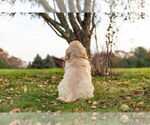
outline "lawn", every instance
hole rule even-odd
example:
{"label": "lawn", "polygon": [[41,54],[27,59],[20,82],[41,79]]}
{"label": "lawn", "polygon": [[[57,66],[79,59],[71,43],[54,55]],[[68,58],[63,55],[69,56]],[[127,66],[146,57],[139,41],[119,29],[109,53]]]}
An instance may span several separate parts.
{"label": "lawn", "polygon": [[141,69],[114,69],[114,72],[118,75],[110,76],[100,76],[102,77],[94,76],[92,80],[95,88],[94,95],[93,99],[82,99],[70,104],[61,102],[56,100],[58,96],[58,92],[57,87],[62,78],[64,73],[63,69],[57,69],[27,70],[0,70],[0,112],[6,112],[15,111],[16,108],[18,112],[57,112],[55,111],[64,112],[150,112],[150,68],[143,68]]}

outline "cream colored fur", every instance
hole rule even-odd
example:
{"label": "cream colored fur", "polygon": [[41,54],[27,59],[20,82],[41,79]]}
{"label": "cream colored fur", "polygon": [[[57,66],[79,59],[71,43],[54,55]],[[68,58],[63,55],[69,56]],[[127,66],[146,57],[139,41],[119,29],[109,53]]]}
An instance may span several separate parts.
{"label": "cream colored fur", "polygon": [[94,89],[93,85],[91,81],[91,68],[89,63],[87,53],[86,55],[86,50],[79,41],[72,41],[68,49],[66,50],[65,61],[65,72],[63,80],[60,82],[58,86],[59,96],[57,99],[64,102],[72,102],[78,100],[76,99],[85,98],[89,98],[93,97],[93,93]]}

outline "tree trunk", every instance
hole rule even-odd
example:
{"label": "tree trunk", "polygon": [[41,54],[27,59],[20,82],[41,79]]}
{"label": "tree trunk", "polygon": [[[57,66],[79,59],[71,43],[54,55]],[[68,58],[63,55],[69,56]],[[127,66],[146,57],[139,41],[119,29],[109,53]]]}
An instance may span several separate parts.
{"label": "tree trunk", "polygon": [[91,44],[91,39],[86,39],[83,41],[81,41],[82,44],[86,49],[88,57],[91,58],[91,52],[90,48]]}
{"label": "tree trunk", "polygon": [[90,45],[91,47],[91,38],[89,34],[85,31],[83,31],[80,36],[79,38],[81,38],[79,40],[86,49],[88,57],[90,58],[91,56]]}

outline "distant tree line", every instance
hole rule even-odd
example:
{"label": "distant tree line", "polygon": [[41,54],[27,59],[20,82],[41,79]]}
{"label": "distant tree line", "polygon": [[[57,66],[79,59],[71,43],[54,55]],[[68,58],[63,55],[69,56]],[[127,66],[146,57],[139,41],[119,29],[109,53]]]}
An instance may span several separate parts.
{"label": "distant tree line", "polygon": [[47,55],[45,59],[42,59],[40,55],[38,53],[31,64],[31,62],[30,61],[27,67],[28,68],[42,69],[45,68],[56,68],[55,62],[54,62],[53,58],[49,55]]}
{"label": "distant tree line", "polygon": [[0,48],[0,67],[1,69],[4,68],[2,69],[6,68],[4,69],[17,68],[23,68],[24,61],[22,61],[22,60],[18,58],[13,56],[9,56],[9,54],[7,52]]}
{"label": "distant tree line", "polygon": [[127,53],[123,51],[114,51],[116,52],[111,55],[110,63],[110,67],[115,68],[137,68],[146,67],[150,67],[150,49],[149,51],[142,47],[137,47],[135,50],[128,53]]}

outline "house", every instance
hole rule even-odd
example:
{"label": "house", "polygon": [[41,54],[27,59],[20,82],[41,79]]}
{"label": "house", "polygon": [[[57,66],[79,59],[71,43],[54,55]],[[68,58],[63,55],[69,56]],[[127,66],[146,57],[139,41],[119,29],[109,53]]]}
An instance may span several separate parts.
{"label": "house", "polygon": [[56,66],[60,68],[64,68],[65,64],[65,62],[62,58],[58,58],[53,56],[52,57],[54,61]]}

